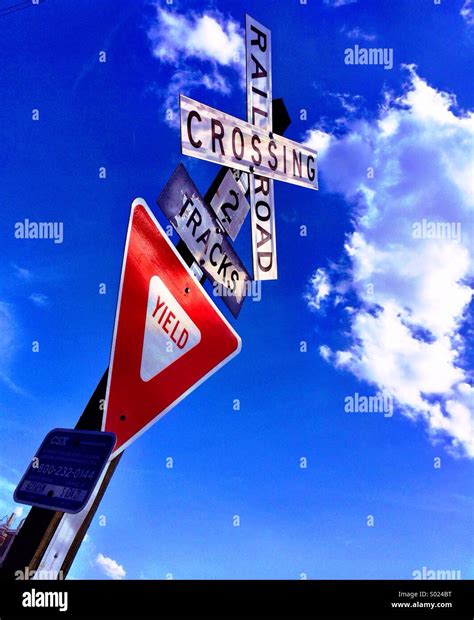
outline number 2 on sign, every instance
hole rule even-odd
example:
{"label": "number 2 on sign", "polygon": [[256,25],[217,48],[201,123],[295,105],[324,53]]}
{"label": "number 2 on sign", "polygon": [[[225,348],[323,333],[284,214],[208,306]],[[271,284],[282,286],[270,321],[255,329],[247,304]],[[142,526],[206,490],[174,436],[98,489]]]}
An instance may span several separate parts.
{"label": "number 2 on sign", "polygon": [[227,212],[229,210],[233,211],[237,211],[239,206],[239,196],[235,190],[231,189],[229,193],[235,200],[235,205],[230,202],[226,202],[222,204],[221,210],[223,217],[227,222],[231,223],[232,219]]}

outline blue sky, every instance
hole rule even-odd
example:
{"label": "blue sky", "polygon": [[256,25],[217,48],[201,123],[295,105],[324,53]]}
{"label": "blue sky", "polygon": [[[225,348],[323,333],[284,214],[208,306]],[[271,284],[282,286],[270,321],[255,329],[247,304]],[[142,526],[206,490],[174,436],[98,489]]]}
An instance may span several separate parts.
{"label": "blue sky", "polygon": [[[183,161],[203,194],[217,171],[216,165],[180,156],[178,130],[166,111],[175,109],[178,91],[243,119],[245,115],[241,37],[245,10],[273,31],[273,95],[283,97],[293,122],[285,135],[320,150],[320,192],[275,182],[279,280],[264,284],[261,302],[246,301],[237,322],[222,308],[243,339],[241,354],[126,450],[70,574],[77,578],[301,578],[409,578],[420,568],[461,570],[463,578],[474,578],[472,532],[474,432],[469,410],[470,318],[469,210],[472,206],[472,154],[474,94],[469,86],[473,69],[474,11],[468,2],[354,1],[254,2],[174,0],[174,4],[102,0],[67,3],[53,0],[4,16],[0,2],[0,29],[4,51],[0,71],[0,195],[2,203],[0,281],[0,517],[13,507],[10,493],[45,434],[56,426],[73,427],[108,363],[123,248],[131,200],[144,197],[162,224],[167,223],[154,202],[178,162]],[[368,396],[383,390],[396,400],[393,417],[344,412],[345,399],[357,393]],[[65,241],[15,239],[15,222],[26,220],[63,222]],[[393,49],[394,67],[345,65],[345,50],[356,45]],[[410,227],[422,220],[461,224],[460,240],[414,240]],[[245,264],[251,269],[250,229],[247,221],[234,245]],[[106,51],[108,61],[99,64],[99,51]],[[99,295],[99,283],[106,283],[107,295]],[[240,399],[241,411],[233,411],[233,399]],[[166,457],[173,457],[174,469],[166,469]],[[40,352],[32,353],[32,341],[40,342]],[[99,178],[99,167],[106,167],[107,179]],[[32,121],[32,109],[39,109],[39,121]],[[99,526],[98,515],[106,515],[106,526]]]}

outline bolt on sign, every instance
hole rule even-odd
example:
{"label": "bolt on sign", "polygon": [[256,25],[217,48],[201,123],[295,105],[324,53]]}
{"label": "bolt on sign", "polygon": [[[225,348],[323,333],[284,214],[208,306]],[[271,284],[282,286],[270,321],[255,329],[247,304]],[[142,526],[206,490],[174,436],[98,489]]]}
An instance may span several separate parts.
{"label": "bolt on sign", "polygon": [[226,292],[222,299],[236,318],[244,301],[246,292],[249,288],[250,277],[241,261],[228,240],[223,226],[205,203],[194,183],[183,165],[179,164],[157,200],[158,205],[166,215],[202,269],[213,283],[221,285]]}
{"label": "bolt on sign", "polygon": [[117,440],[114,448],[113,457],[119,453],[180,401],[239,352],[241,347],[241,339],[220,312],[176,250],[144,201],[138,198],[132,204],[122,270],[107,387],[103,430],[115,433]]}
{"label": "bolt on sign", "polygon": [[[271,57],[271,32],[247,14],[245,19],[246,55],[247,121],[267,132],[272,131],[272,80]],[[277,279],[277,258],[273,180],[255,174],[250,176],[251,230],[253,265],[254,280],[272,280]]]}

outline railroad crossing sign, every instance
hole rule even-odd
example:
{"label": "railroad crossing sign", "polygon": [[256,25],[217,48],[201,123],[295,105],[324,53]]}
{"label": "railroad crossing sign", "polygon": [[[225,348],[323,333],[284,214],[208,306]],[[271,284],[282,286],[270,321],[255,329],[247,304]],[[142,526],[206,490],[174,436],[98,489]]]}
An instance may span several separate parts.
{"label": "railroad crossing sign", "polygon": [[283,137],[261,129],[251,124],[180,94],[181,133],[182,153],[201,159],[264,176],[313,189],[318,189],[316,163],[317,154],[314,150]]}
{"label": "railroad crossing sign", "polygon": [[[273,129],[272,108],[271,32],[247,14],[245,27],[246,49],[247,121],[269,132]],[[251,231],[253,267],[254,279],[259,280],[270,280],[277,279],[277,262],[276,229],[274,202],[273,180],[256,175],[250,175]]]}
{"label": "railroad crossing sign", "polygon": [[[246,14],[246,62],[247,122],[238,119],[180,94],[181,153],[223,165],[248,173],[249,180],[248,185],[251,215],[251,230],[254,280],[271,280],[277,278],[277,258],[273,179],[283,181],[318,190],[317,169],[317,152],[307,147],[272,133],[272,104],[271,31]],[[234,241],[238,230],[228,229],[223,222],[224,227]],[[221,193],[225,195],[225,187]]]}
{"label": "railroad crossing sign", "polygon": [[113,432],[117,437],[113,457],[119,453],[188,394],[237,354],[241,347],[241,339],[214,304],[176,250],[143,199],[137,198],[132,205],[124,256],[115,324],[107,389],[103,430]]}

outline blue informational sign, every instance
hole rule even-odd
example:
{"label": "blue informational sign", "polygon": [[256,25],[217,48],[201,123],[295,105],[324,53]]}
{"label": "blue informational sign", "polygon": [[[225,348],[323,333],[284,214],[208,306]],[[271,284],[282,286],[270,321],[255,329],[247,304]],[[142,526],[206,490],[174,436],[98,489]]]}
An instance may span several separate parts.
{"label": "blue informational sign", "polygon": [[114,433],[65,429],[54,429],[48,433],[15,491],[14,498],[16,502],[69,513],[76,513],[82,510],[89,499],[110,456],[116,440]]}

